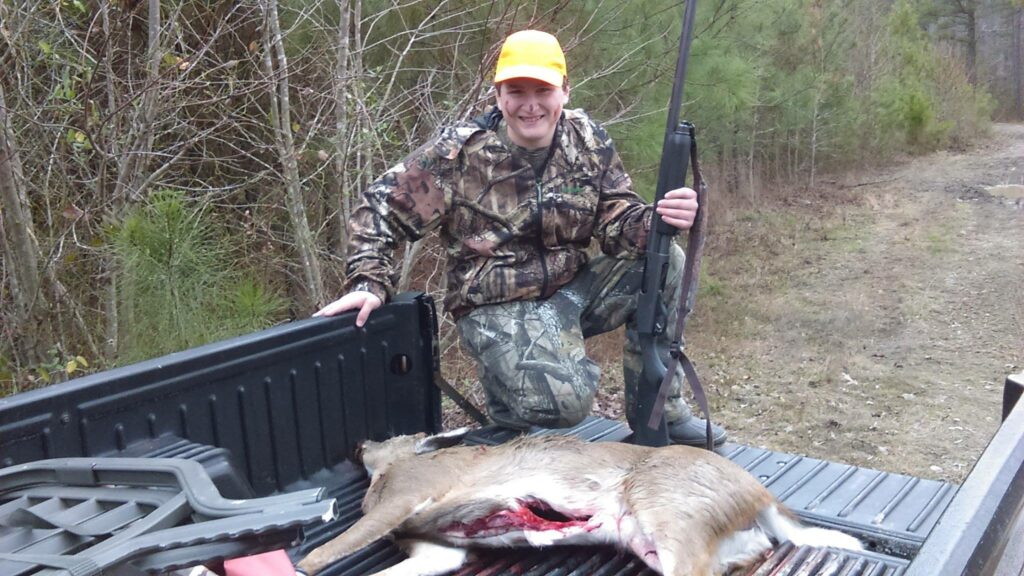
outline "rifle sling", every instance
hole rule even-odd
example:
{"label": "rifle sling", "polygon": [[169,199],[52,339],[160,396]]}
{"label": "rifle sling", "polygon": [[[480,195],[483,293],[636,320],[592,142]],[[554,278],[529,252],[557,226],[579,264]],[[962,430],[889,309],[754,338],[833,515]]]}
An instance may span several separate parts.
{"label": "rifle sling", "polygon": [[[692,284],[696,282],[696,268],[694,272],[681,287],[675,331],[675,336],[670,353],[671,359],[661,383],[651,413],[648,425],[651,429],[658,429],[664,414],[664,408],[677,367],[681,365],[687,380],[706,421],[706,448],[712,452],[714,448],[710,412],[706,394],[693,365],[683,350],[682,342],[684,342],[683,333],[687,316],[690,310],[688,303]],[[691,161],[693,169],[694,188],[703,192],[706,188],[699,167],[696,140],[691,147]],[[699,206],[699,210],[705,211],[707,206]],[[691,258],[697,254],[697,250],[692,250]],[[693,266],[697,266],[698,262],[687,262]],[[695,238],[690,238],[689,242],[700,241]],[[702,203],[707,199],[702,196]],[[703,218],[702,214],[696,218]]]}

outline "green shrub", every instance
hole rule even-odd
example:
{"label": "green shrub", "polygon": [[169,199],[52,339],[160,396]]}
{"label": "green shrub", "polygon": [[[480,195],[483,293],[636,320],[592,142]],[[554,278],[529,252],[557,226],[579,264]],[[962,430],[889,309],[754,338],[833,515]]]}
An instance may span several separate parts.
{"label": "green shrub", "polygon": [[213,219],[203,208],[176,191],[163,190],[153,193],[147,202],[133,210],[113,231],[112,246],[118,263],[117,284],[120,318],[118,362],[130,362],[160,355],[264,327],[279,319],[287,308],[287,302],[249,272],[233,266],[226,242],[220,240]]}

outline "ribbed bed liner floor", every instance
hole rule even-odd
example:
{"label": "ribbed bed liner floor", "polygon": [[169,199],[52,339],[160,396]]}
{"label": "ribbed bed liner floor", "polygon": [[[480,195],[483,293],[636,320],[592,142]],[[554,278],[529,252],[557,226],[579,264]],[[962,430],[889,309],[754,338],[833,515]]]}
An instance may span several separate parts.
{"label": "ribbed bed liner floor", "polygon": [[[787,543],[776,549],[772,556],[743,575],[748,576],[830,575],[839,576],[900,576],[956,491],[953,485],[728,443],[717,451],[747,469],[808,523],[841,529],[864,540],[872,551],[862,553],[794,547]],[[485,576],[567,576],[571,575],[648,576],[655,574],[637,558],[609,547],[560,547],[536,550],[481,551],[473,561],[455,574]],[[330,476],[331,495],[338,498],[341,513],[336,523],[309,531],[305,544],[291,553],[298,558],[355,522],[360,515],[359,505],[369,482],[356,467],[346,466]],[[390,542],[379,542],[321,572],[327,576],[363,576],[386,568],[405,558]],[[631,432],[621,423],[592,416],[574,428],[563,430],[535,430],[533,434],[571,434],[590,441],[623,441]],[[466,443],[499,445],[515,436],[510,431],[492,428],[472,432]]]}

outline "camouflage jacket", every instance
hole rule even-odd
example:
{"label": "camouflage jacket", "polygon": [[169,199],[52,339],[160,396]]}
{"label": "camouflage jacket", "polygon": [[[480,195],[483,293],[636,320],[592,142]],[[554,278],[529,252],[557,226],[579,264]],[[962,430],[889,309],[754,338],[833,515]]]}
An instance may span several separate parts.
{"label": "camouflage jacket", "polygon": [[470,121],[449,127],[379,178],[363,193],[362,204],[352,213],[346,289],[371,291],[386,301],[394,289],[392,253],[399,238],[418,239],[438,226],[447,252],[447,293],[444,306],[456,319],[479,305],[547,297],[571,280],[588,260],[586,249],[594,237],[605,254],[634,259],[644,252],[652,208],[637,195],[607,132],[580,110],[565,110],[554,135],[554,146],[542,176],[538,179],[529,163],[504,145],[496,133]]}

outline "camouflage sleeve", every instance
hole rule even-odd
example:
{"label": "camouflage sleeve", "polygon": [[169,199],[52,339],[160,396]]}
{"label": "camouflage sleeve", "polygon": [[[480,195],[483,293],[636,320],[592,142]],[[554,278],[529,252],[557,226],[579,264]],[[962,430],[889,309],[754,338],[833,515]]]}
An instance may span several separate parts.
{"label": "camouflage sleeve", "polygon": [[415,151],[369,186],[351,217],[347,265],[346,292],[357,290],[372,292],[386,302],[394,295],[397,274],[392,253],[400,240],[418,240],[439,224],[451,205],[450,187],[441,184],[451,177],[453,161],[461,148],[452,138],[449,129]]}
{"label": "camouflage sleeve", "polygon": [[626,171],[611,139],[602,127],[594,123],[594,133],[598,156],[602,162],[602,173],[599,181],[600,193],[595,234],[599,241],[602,251],[610,256],[621,258],[639,258],[646,249],[647,239],[653,208],[634,192],[632,181]]}

